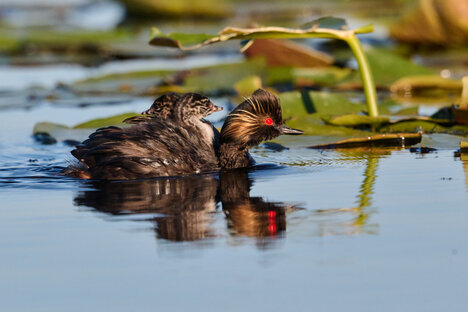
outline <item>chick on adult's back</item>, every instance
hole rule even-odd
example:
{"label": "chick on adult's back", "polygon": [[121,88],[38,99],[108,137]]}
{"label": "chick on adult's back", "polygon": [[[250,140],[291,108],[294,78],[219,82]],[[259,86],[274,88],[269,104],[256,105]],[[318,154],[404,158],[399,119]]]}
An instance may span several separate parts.
{"label": "chick on adult's back", "polygon": [[221,109],[211,103],[209,99],[201,95],[189,93],[182,97],[175,106],[175,118],[166,120],[155,118],[148,122],[139,123],[127,128],[110,127],[99,129],[70,153],[80,161],[79,166],[71,166],[65,173],[76,177],[111,180],[133,179],[163,176],[174,176],[213,170],[217,167],[217,160],[213,143],[213,135],[209,131],[212,126],[199,119]]}
{"label": "chick on adult's back", "polygon": [[143,122],[128,128],[111,127],[98,130],[72,152],[82,165],[80,169],[71,170],[70,175],[81,177],[112,180],[123,179],[132,179],[161,176],[173,176],[225,169],[239,168],[253,165],[254,161],[248,152],[248,148],[283,134],[302,134],[302,131],[287,127],[282,120],[282,111],[277,97],[267,91],[260,89],[237,107],[228,115],[221,131],[218,149],[213,142],[213,133],[209,127],[201,118],[219,109],[206,98],[200,95],[186,94],[177,103],[175,107],[177,118],[168,120],[155,118],[150,122]]}

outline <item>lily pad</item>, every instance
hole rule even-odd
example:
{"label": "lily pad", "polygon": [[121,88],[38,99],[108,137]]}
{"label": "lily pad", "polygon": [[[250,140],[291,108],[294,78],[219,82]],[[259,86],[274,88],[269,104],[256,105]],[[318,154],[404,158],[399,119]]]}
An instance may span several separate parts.
{"label": "lily pad", "polygon": [[409,132],[439,133],[443,133],[459,135],[464,135],[468,134],[468,126],[462,125],[457,125],[449,127],[446,127],[430,121],[412,120],[414,121],[404,121],[393,124],[387,125],[379,129],[380,132],[390,133]]}
{"label": "lily pad", "polygon": [[398,80],[391,85],[390,90],[393,92],[401,93],[416,92],[423,90],[432,89],[440,89],[453,91],[457,91],[461,90],[462,86],[462,81],[443,78],[437,75],[423,75],[421,76],[411,76],[402,78]]}
{"label": "lily pad", "polygon": [[110,126],[117,125],[121,125],[125,119],[133,117],[138,116],[138,114],[132,113],[123,113],[125,114],[121,114],[105,118],[101,118],[95,119],[82,123],[79,124],[73,127],[73,129],[93,129]]}
{"label": "lily pad", "polygon": [[19,31],[15,29],[5,28],[0,28],[0,43],[6,43],[6,51],[10,52],[16,52],[27,47],[33,47],[40,50],[65,51],[75,51],[96,52],[96,50],[104,50],[109,44],[128,42],[132,41],[132,34],[128,30],[119,28],[111,31],[79,31],[75,30],[65,31],[52,31],[49,29],[37,29],[26,31]]}
{"label": "lily pad", "polygon": [[367,56],[369,63],[376,85],[385,86],[390,86],[391,84],[399,79],[409,76],[426,75],[433,75],[437,73],[434,70],[418,65],[394,52],[383,49],[374,48],[366,51]]}
{"label": "lily pad", "polygon": [[[356,34],[372,32],[374,28],[370,25],[353,30],[347,29],[347,22],[343,19],[330,17],[328,18],[322,18],[305,25],[305,28],[289,28],[273,26],[269,27],[247,28],[227,27],[220,31],[217,35],[199,34],[191,34],[171,33],[167,35],[163,34],[157,27],[152,27],[150,35],[150,44],[158,46],[174,47],[184,50],[196,49],[205,45],[231,40],[269,39],[274,38],[280,39],[309,38],[313,37],[318,38],[345,39]],[[330,25],[337,25],[338,20],[340,25],[339,29],[333,28],[326,28]]]}
{"label": "lily pad", "polygon": [[81,123],[73,127],[69,127],[65,125],[47,122],[42,122],[36,123],[33,129],[33,137],[39,142],[46,144],[51,144],[60,141],[71,141],[80,142],[87,138],[88,135],[96,129],[109,126],[128,126],[123,123],[124,120],[131,117],[138,116],[136,113],[125,113],[105,118],[100,118]]}
{"label": "lily pad", "polygon": [[[348,44],[358,63],[365,95],[367,100],[368,110],[370,116],[378,116],[377,100],[375,86],[366,56],[356,35],[360,33],[367,33],[373,31],[373,25],[368,25],[354,30],[348,29],[346,21],[343,19],[328,17],[317,20],[305,25],[305,28],[289,28],[272,26],[268,27],[246,28],[227,27],[220,31],[217,36],[206,37],[207,39],[194,43],[190,37],[174,34],[164,35],[157,28],[153,28],[150,38],[150,44],[161,46],[176,47],[183,50],[195,49],[206,45],[231,40],[281,39],[324,38],[343,40]],[[324,24],[326,26],[333,25],[333,28],[324,28]]]}
{"label": "lily pad", "polygon": [[231,93],[234,93],[234,85],[241,80],[252,76],[256,76],[263,80],[266,78],[267,72],[267,68],[265,60],[261,58],[252,59],[242,62],[228,64],[224,64],[201,68],[193,69],[187,73],[181,86],[184,92],[196,92],[208,94]]}
{"label": "lily pad", "polygon": [[307,92],[302,92],[294,91],[280,94],[279,98],[283,108],[283,116],[285,119],[292,118],[299,118],[302,116],[307,116],[319,119],[326,116],[341,115],[363,112],[367,107],[361,103],[352,103],[343,96],[335,93],[313,91]]}
{"label": "lily pad", "polygon": [[202,1],[180,0],[173,0],[169,1],[161,0],[120,0],[125,6],[129,14],[133,16],[150,18],[159,17],[179,17],[218,18],[225,18],[232,14],[233,8],[230,2],[223,0],[206,0]]}
{"label": "lily pad", "polygon": [[262,87],[262,82],[261,77],[253,75],[255,76],[250,76],[246,77],[235,83],[234,88],[236,91],[238,95],[246,97],[250,96],[254,91]]}
{"label": "lily pad", "polygon": [[33,137],[39,142],[43,144],[52,144],[58,141],[67,141],[71,140],[80,142],[87,138],[92,131],[93,130],[87,129],[74,129],[64,125],[47,122],[40,122],[35,125],[33,131]]}
{"label": "lily pad", "polygon": [[468,141],[461,141],[460,144],[460,152],[463,153],[468,153]]}
{"label": "lily pad", "polygon": [[422,136],[420,133],[398,133],[396,134],[383,134],[365,137],[363,138],[356,138],[344,140],[328,144],[324,144],[307,147],[313,149],[334,149],[349,148],[372,147],[401,147],[410,146],[421,142]]}
{"label": "lily pad", "polygon": [[292,83],[295,87],[326,86],[333,86],[347,79],[354,72],[349,68],[340,68],[332,66],[327,67],[313,68],[276,67],[270,67],[268,73],[267,85],[274,85],[280,83]]}
{"label": "lily pad", "polygon": [[337,126],[354,127],[367,125],[368,126],[379,126],[382,124],[389,123],[391,118],[385,117],[374,117],[363,115],[351,114],[340,116],[329,118],[323,118],[326,123]]}
{"label": "lily pad", "polygon": [[343,96],[339,94],[313,91],[307,92],[299,92],[296,91],[292,92],[281,93],[279,96],[283,111],[283,117],[289,126],[303,130],[307,134],[316,135],[339,136],[349,136],[366,135],[365,131],[326,124],[323,119],[334,115],[342,115],[361,112],[366,109],[366,105],[359,103],[354,103],[350,102]]}

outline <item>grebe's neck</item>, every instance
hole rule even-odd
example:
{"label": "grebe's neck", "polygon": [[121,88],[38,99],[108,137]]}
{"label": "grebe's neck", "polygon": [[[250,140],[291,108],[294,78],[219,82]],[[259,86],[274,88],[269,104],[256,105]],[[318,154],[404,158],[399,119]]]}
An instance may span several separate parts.
{"label": "grebe's neck", "polygon": [[251,166],[255,164],[255,162],[248,152],[247,146],[240,146],[237,144],[224,142],[223,143],[221,139],[221,143],[219,148],[218,155],[219,164],[222,169],[230,169],[246,167]]}

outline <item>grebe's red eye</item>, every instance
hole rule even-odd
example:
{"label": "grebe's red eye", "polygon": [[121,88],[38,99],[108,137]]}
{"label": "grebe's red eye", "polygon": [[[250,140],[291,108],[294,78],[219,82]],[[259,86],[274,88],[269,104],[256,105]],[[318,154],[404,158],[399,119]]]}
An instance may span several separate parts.
{"label": "grebe's red eye", "polygon": [[270,125],[274,124],[273,123],[273,120],[271,118],[267,118],[266,120],[265,118],[265,124]]}

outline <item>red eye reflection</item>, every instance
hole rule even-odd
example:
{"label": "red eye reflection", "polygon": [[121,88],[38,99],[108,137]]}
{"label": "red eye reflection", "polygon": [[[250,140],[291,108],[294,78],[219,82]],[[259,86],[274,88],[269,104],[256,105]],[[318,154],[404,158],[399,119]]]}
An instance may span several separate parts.
{"label": "red eye reflection", "polygon": [[271,118],[267,118],[266,120],[265,118],[265,124],[270,125],[274,124],[273,123],[273,120]]}

